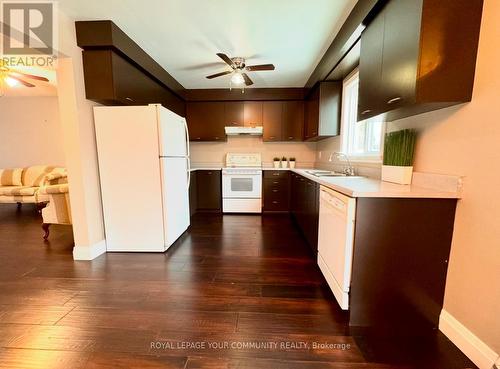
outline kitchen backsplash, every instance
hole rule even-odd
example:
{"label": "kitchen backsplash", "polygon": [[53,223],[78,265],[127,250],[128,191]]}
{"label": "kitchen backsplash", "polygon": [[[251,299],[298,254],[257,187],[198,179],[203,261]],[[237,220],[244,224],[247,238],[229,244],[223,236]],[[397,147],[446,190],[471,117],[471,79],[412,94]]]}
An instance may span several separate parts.
{"label": "kitchen backsplash", "polygon": [[230,152],[255,153],[261,153],[264,166],[272,166],[273,157],[295,157],[297,167],[308,168],[314,167],[316,155],[316,143],[292,142],[294,143],[264,143],[261,137],[246,137],[228,137],[227,142],[191,142],[190,146],[191,152],[191,162],[201,167],[224,164],[226,153]]}

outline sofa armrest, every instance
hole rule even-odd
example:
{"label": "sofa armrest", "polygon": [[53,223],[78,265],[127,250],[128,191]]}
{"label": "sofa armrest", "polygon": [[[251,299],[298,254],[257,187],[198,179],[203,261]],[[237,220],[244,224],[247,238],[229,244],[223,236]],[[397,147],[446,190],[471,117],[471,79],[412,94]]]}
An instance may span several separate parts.
{"label": "sofa armrest", "polygon": [[59,194],[68,193],[69,191],[69,184],[67,183],[61,183],[63,184],[49,185],[48,185],[40,187],[39,193],[43,195],[52,194]]}
{"label": "sofa armrest", "polygon": [[41,187],[66,183],[68,183],[67,176],[67,172],[65,171],[63,172],[55,172],[47,174],[44,178],[44,179],[43,183]]}

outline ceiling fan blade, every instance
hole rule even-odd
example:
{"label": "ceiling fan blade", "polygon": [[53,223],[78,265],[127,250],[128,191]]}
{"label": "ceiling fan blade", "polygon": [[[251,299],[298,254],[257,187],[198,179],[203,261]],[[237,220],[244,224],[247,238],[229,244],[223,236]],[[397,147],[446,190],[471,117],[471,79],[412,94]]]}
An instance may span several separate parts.
{"label": "ceiling fan blade", "polygon": [[28,78],[45,82],[50,82],[48,81],[50,80],[45,77],[29,74],[15,70],[11,70],[10,72],[14,74],[21,75]]}
{"label": "ceiling fan blade", "polygon": [[223,61],[234,69],[234,65],[233,61],[225,54],[223,53],[217,53],[217,57],[218,55]]}
{"label": "ceiling fan blade", "polygon": [[8,77],[13,79],[17,81],[27,87],[29,87],[31,88],[36,86],[22,79],[11,74],[8,74]]}
{"label": "ceiling fan blade", "polygon": [[250,86],[254,84],[252,80],[250,79],[246,73],[242,73],[243,79],[244,77],[245,84],[246,86]]}
{"label": "ceiling fan blade", "polygon": [[275,70],[275,66],[272,64],[265,64],[261,65],[247,66],[246,69],[248,71],[260,71]]}
{"label": "ceiling fan blade", "polygon": [[210,75],[205,78],[210,79],[211,79],[215,78],[229,74],[233,73],[233,71],[225,71],[223,72],[218,73],[211,75]]}

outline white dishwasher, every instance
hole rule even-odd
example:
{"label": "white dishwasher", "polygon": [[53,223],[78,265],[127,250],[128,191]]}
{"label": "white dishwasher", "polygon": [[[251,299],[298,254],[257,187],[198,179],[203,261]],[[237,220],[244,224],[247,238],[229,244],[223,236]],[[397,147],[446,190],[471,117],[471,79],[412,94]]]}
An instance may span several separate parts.
{"label": "white dishwasher", "polygon": [[318,264],[334,295],[343,310],[348,310],[349,306],[348,300],[351,275],[354,237],[355,218],[356,208],[356,199],[344,195],[321,185],[320,195],[319,235],[318,242]]}

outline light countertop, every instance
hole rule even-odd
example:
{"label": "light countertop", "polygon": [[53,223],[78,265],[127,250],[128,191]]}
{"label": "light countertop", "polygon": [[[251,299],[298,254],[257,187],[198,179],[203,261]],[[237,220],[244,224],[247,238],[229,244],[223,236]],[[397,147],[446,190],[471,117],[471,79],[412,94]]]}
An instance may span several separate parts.
{"label": "light countertop", "polygon": [[[306,172],[313,169],[285,168],[262,167],[263,170],[289,170],[309,179],[319,184],[350,197],[359,198],[429,198],[460,199],[460,193],[456,192],[446,191],[414,185],[400,185],[382,181],[377,179],[362,177],[317,177]],[[214,167],[193,167],[190,171],[203,170],[221,170],[222,167],[212,166]]]}
{"label": "light countertop", "polygon": [[381,198],[443,198],[456,199],[460,198],[459,193],[455,192],[442,191],[428,188],[420,187],[413,185],[400,185],[382,181],[377,179],[362,177],[317,177],[308,173],[303,169],[292,169],[292,171],[316,182],[326,187],[350,197]]}

